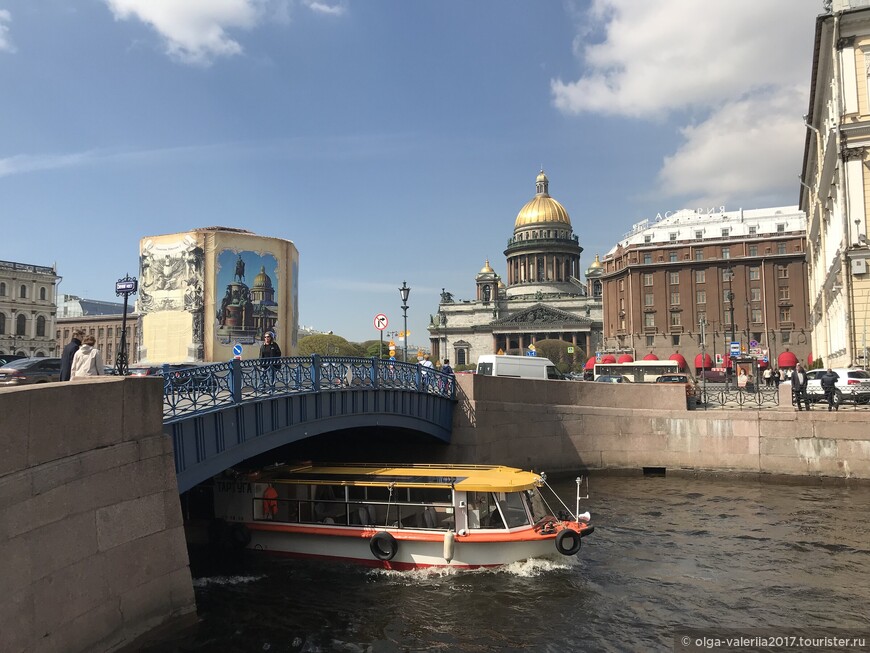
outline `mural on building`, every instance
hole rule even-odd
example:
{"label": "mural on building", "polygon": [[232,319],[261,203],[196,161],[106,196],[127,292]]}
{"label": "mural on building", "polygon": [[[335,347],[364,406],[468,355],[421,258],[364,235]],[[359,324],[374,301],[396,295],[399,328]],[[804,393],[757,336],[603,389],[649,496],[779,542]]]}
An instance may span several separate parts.
{"label": "mural on building", "polygon": [[215,299],[216,315],[216,338],[222,344],[238,343],[250,345],[262,339],[263,333],[277,329],[279,304],[274,299],[280,295],[277,288],[278,268],[276,257],[269,253],[260,254],[252,251],[239,251],[227,249],[221,252],[217,259],[216,282],[217,295]]}

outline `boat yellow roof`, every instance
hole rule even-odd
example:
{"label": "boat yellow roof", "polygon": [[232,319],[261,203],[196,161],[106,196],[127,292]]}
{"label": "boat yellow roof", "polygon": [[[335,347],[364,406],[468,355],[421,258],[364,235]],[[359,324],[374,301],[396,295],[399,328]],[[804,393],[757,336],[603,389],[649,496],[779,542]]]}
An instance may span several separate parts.
{"label": "boat yellow roof", "polygon": [[256,481],[278,483],[365,486],[430,487],[451,487],[460,491],[515,492],[533,488],[541,484],[541,477],[533,472],[505,466],[483,465],[440,465],[418,464],[413,465],[377,464],[331,464],[323,465],[281,466],[262,470]]}

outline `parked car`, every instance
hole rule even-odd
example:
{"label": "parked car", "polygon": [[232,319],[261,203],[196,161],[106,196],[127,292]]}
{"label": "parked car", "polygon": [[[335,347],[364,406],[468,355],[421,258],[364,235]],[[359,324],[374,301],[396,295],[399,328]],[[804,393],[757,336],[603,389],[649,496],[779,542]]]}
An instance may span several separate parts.
{"label": "parked car", "polygon": [[21,358],[10,362],[0,367],[0,386],[6,387],[59,381],[61,364],[61,358]]}
{"label": "parked car", "polygon": [[128,371],[129,375],[134,376],[151,376],[156,375],[160,373],[163,367],[157,366],[132,366],[134,367],[129,367]]}
{"label": "parked car", "polygon": [[658,383],[683,384],[685,387],[686,395],[687,399],[694,398],[696,394],[696,385],[693,379],[688,374],[682,373],[672,373],[657,377],[655,382]]}
{"label": "parked car", "polygon": [[[870,403],[870,372],[860,369],[834,368],[833,370],[839,377],[835,385],[834,401],[837,406],[844,401],[859,403]],[[824,401],[824,392],[821,386],[821,377],[826,373],[827,369],[821,369],[808,372],[807,395],[812,402]]]}
{"label": "parked car", "polygon": [[15,354],[0,354],[0,368],[7,363],[24,358],[26,358],[26,356]]}
{"label": "parked car", "polygon": [[628,377],[624,375],[601,375],[595,379],[595,382],[610,383],[632,383],[633,381]]}

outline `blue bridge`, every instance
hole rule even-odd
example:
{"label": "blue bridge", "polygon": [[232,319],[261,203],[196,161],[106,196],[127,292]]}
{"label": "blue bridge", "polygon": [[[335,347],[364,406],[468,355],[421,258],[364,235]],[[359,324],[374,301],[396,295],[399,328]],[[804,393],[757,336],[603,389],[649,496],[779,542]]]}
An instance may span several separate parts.
{"label": "blue bridge", "polygon": [[456,389],[454,377],[420,365],[372,358],[314,356],[240,360],[174,370],[164,365],[164,429],[173,439],[179,491],[185,492],[226,469],[247,459],[284,445],[324,433],[344,429],[375,426],[401,428],[427,434],[446,443],[450,441]]}

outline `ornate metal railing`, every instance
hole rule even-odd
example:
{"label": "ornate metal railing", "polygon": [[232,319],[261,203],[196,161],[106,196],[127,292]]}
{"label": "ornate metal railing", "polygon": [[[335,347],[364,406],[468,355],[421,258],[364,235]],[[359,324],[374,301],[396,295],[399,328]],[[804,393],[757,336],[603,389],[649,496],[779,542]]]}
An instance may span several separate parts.
{"label": "ornate metal railing", "polygon": [[749,388],[739,387],[734,384],[707,383],[706,387],[698,386],[698,402],[697,407],[701,409],[722,408],[752,409],[763,408],[771,408],[779,405],[779,389],[773,386],[769,387],[761,385],[753,386]]}
{"label": "ornate metal railing", "polygon": [[382,389],[403,390],[428,393],[455,400],[455,376],[416,364],[372,358],[330,357],[314,356],[307,357],[237,360],[178,369],[165,365],[160,373],[164,379],[164,423],[169,423],[198,414],[214,411],[239,403],[295,394],[367,389],[372,390]]}

